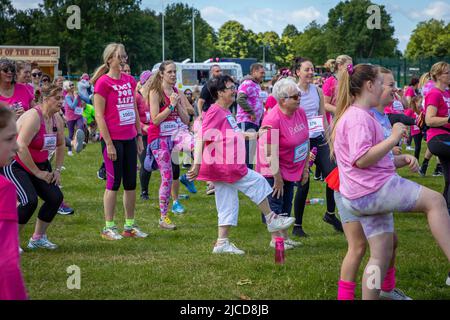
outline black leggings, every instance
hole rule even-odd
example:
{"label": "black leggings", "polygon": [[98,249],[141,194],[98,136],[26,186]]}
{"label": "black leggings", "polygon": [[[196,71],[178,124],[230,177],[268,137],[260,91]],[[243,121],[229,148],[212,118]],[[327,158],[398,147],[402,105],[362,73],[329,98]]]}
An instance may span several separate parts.
{"label": "black leggings", "polygon": [[[320,169],[322,173],[322,177],[325,179],[336,166],[336,164],[330,160],[330,152],[329,147],[324,137],[320,135],[320,137],[310,139],[310,148],[317,147],[317,153],[315,162],[316,166]],[[304,211],[309,190],[309,186],[310,182],[309,181],[303,186],[301,186],[301,182],[297,184],[298,188],[295,196],[294,205],[294,211],[296,220],[295,223],[297,225],[302,225]],[[335,212],[335,208],[336,206],[334,198],[334,191],[327,186],[326,189],[326,193],[327,211],[331,213]]]}
{"label": "black leggings", "polygon": [[[42,222],[51,223],[55,216],[63,200],[63,195],[59,187],[54,184],[49,184],[28,172],[18,163],[14,160],[11,164],[3,168],[0,173],[16,185],[18,199],[20,204],[18,208],[19,224],[24,225],[29,221],[36,209],[38,204],[38,196],[44,201],[38,213],[38,217]],[[40,170],[52,172],[50,162],[43,163],[35,163]]]}
{"label": "black leggings", "polygon": [[421,131],[419,134],[413,136],[415,146],[415,150],[414,154],[415,158],[419,160],[421,149],[422,140],[423,136],[422,132]]}
{"label": "black leggings", "polygon": [[437,156],[440,161],[442,166],[445,183],[444,192],[443,190],[443,195],[446,200],[449,211],[450,213],[450,191],[449,187],[450,169],[450,134],[442,134],[444,135],[439,135],[432,138],[428,143],[428,147],[431,153]]}
{"label": "black leggings", "polygon": [[147,192],[148,194],[148,189],[151,176],[151,172],[144,169],[144,162],[145,160],[148,141],[148,137],[149,136],[145,135],[142,137],[143,141],[144,150],[139,156],[139,160],[141,165],[140,168],[139,176],[141,187],[141,192]]}

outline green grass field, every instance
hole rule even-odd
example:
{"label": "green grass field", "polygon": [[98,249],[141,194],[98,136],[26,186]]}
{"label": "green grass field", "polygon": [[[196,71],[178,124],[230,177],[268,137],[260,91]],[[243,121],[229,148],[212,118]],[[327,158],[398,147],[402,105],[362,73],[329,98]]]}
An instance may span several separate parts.
{"label": "green grass field", "polygon": [[[150,185],[150,201],[137,200],[137,222],[142,229],[151,235],[145,239],[127,239],[111,242],[102,239],[99,235],[104,224],[102,200],[105,182],[96,178],[96,172],[101,162],[99,143],[88,145],[84,152],[71,158],[66,156],[62,180],[66,202],[77,210],[73,216],[57,216],[48,231],[49,239],[61,246],[54,252],[47,251],[25,252],[22,256],[22,268],[26,284],[31,299],[222,299],[282,299],[287,300],[310,299],[335,299],[341,262],[346,252],[347,245],[344,235],[335,232],[331,226],[321,221],[326,208],[322,205],[307,205],[304,220],[304,229],[311,236],[302,241],[303,246],[286,252],[286,263],[282,266],[274,264],[274,249],[269,247],[270,236],[262,223],[258,208],[241,194],[239,227],[233,229],[230,238],[239,247],[247,252],[244,256],[215,255],[211,253],[217,234],[217,221],[214,197],[205,195],[205,183],[195,182],[199,192],[188,200],[182,200],[188,213],[172,218],[179,228],[175,231],[166,231],[158,228],[159,211],[158,206],[159,172],[154,173]],[[424,216],[417,214],[396,214],[395,221],[399,239],[399,247],[397,257],[397,286],[415,299],[450,299],[450,288],[444,285],[449,264],[433,240]],[[443,188],[443,177],[430,177],[436,163],[432,158],[426,179],[402,169],[401,174],[441,192]],[[81,268],[81,290],[68,290],[67,285],[68,274],[66,270],[71,264]],[[325,184],[313,181],[311,186],[309,198],[325,196]],[[34,228],[34,217],[26,227],[20,239],[23,249]],[[120,193],[117,210],[116,222],[120,227],[125,223]],[[361,298],[361,286],[357,285],[357,299]],[[248,279],[248,284],[240,285],[239,281]],[[181,185],[181,193],[187,193],[185,187]]]}

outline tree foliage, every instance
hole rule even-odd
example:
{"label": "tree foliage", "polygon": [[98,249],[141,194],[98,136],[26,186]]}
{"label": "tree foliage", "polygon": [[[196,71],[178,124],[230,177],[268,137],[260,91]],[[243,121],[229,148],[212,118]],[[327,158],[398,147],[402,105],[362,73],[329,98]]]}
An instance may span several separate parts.
{"label": "tree foliage", "polygon": [[419,59],[417,58],[440,57],[450,56],[450,22],[445,25],[444,21],[440,21],[433,19],[430,20],[425,22],[420,22],[416,28],[414,29],[405,54],[408,58]]}

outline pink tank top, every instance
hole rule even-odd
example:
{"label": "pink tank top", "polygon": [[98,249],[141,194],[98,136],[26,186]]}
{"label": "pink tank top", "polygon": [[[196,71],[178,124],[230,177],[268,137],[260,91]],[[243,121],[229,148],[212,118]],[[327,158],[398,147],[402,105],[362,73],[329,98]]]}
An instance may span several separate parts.
{"label": "pink tank top", "polygon": [[[177,111],[172,111],[168,117],[157,126],[152,123],[151,118],[148,131],[148,143],[149,143],[160,137],[171,136],[177,131],[180,125],[180,118]],[[170,99],[164,92],[165,100],[164,105],[160,109],[160,113],[170,106]],[[179,92],[174,86],[173,91],[177,93]]]}
{"label": "pink tank top", "polygon": [[[30,144],[29,143],[28,149],[34,162],[37,163],[45,163],[48,159],[49,151],[53,151],[56,149],[57,141],[57,128],[56,123],[54,117],[52,117],[52,129],[50,133],[47,133],[46,130],[44,118],[39,105],[34,108],[38,113],[40,118],[40,128],[38,132],[34,137]],[[30,173],[31,173],[24,163],[20,160],[19,156],[15,156],[15,160]]]}

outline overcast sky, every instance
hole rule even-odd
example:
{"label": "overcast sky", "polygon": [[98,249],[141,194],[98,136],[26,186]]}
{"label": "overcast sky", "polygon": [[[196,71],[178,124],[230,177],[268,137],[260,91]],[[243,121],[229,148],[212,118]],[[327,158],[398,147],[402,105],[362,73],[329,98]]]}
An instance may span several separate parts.
{"label": "overcast sky", "polygon": [[[219,1],[207,0],[174,1],[168,0],[142,0],[142,8],[148,8],[160,12],[163,6],[171,3],[184,2],[200,10],[202,16],[216,31],[225,22],[229,20],[237,20],[247,28],[257,32],[274,31],[281,34],[287,24],[294,24],[300,31],[312,21],[316,20],[323,25],[327,20],[328,11],[341,1],[335,0],[322,1],[318,0],[280,0],[276,1],[262,0],[223,0]],[[384,5],[392,18],[395,29],[395,36],[399,41],[399,50],[405,50],[411,34],[418,22],[428,20],[432,18],[440,19],[450,22],[450,1],[441,1],[423,0],[419,1],[405,0],[388,1],[378,0],[373,3]],[[12,0],[14,7],[21,9],[25,8],[36,7],[40,1],[30,0]]]}

